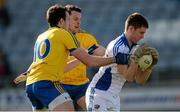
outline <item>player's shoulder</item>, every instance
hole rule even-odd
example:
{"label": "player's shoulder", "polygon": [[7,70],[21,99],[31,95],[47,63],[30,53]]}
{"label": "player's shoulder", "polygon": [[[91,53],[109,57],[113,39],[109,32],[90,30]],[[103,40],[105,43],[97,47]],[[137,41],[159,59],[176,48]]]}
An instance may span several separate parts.
{"label": "player's shoulder", "polygon": [[81,29],[80,31],[75,34],[79,35],[77,34],[86,35],[93,36],[93,35],[86,31]]}
{"label": "player's shoulder", "polygon": [[[69,38],[74,38],[74,35],[70,32],[65,29],[61,28],[54,27],[50,28],[49,28],[48,32],[46,34],[54,35],[54,39],[61,40],[67,40]],[[61,37],[63,38],[58,38]],[[68,37],[68,38],[67,39],[67,37]]]}
{"label": "player's shoulder", "polygon": [[52,27],[48,29],[48,31],[52,31],[50,32],[55,33],[60,34],[58,33],[65,34],[69,34],[70,32],[63,28],[56,27]]}
{"label": "player's shoulder", "polygon": [[67,36],[74,37],[74,35],[70,32],[67,30],[63,28],[58,28],[57,31],[61,36]]}
{"label": "player's shoulder", "polygon": [[81,29],[80,31],[75,34],[75,35],[80,36],[82,36],[88,38],[96,38],[94,36],[86,31]]}
{"label": "player's shoulder", "polygon": [[129,46],[128,40],[124,34],[119,35],[117,38],[116,38],[113,40],[116,46],[125,46],[123,45],[128,46]]}

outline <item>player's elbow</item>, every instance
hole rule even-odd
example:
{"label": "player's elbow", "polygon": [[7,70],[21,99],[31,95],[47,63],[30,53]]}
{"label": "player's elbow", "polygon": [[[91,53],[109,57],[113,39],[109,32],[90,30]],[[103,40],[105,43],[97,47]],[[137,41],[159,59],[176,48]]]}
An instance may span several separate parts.
{"label": "player's elbow", "polygon": [[80,61],[85,65],[90,68],[95,67],[99,66],[98,65],[95,61],[90,58],[85,59]]}
{"label": "player's elbow", "polygon": [[144,80],[136,80],[136,83],[142,85],[143,85],[147,82]]}
{"label": "player's elbow", "polygon": [[135,78],[135,82],[138,84],[143,85],[146,83],[147,79],[148,78],[144,79],[140,78]]}

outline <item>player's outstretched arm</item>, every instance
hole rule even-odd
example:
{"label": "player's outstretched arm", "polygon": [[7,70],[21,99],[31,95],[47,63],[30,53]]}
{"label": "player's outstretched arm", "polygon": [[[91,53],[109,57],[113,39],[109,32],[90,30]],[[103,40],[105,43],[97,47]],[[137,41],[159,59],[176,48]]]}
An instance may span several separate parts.
{"label": "player's outstretched arm", "polygon": [[84,48],[80,47],[75,50],[76,51],[71,52],[71,56],[72,55],[78,59],[84,64],[89,67],[97,67],[110,64],[116,61],[114,60],[113,56],[112,58],[107,58],[99,56],[93,56],[88,54]]}
{"label": "player's outstretched arm", "polygon": [[22,82],[26,81],[27,77],[27,75],[30,71],[33,66],[33,62],[29,67],[28,70],[22,73],[16,77],[13,81],[15,84],[18,84]]}
{"label": "player's outstretched arm", "polygon": [[127,55],[126,55],[119,53],[114,57],[107,57],[109,58],[100,56],[95,56],[89,55],[86,51],[86,50],[81,47],[80,47],[75,50],[71,52],[72,53],[70,54],[78,59],[87,66],[90,67],[98,67],[103,66],[114,63],[122,64],[126,62],[127,60]]}
{"label": "player's outstretched arm", "polygon": [[[90,47],[86,50],[88,53],[88,54],[93,55],[100,56],[104,56],[105,52],[105,48],[101,46],[98,46],[94,45]],[[75,60],[68,61],[64,71],[64,73],[68,72],[77,66],[81,63],[81,61],[77,59],[73,59]]]}
{"label": "player's outstretched arm", "polygon": [[28,71],[24,72],[17,76],[13,81],[15,84],[18,84],[22,82],[26,81],[28,72],[26,72]]}
{"label": "player's outstretched arm", "polygon": [[93,55],[100,56],[104,56],[105,52],[106,49],[102,46],[99,45],[93,52]]}

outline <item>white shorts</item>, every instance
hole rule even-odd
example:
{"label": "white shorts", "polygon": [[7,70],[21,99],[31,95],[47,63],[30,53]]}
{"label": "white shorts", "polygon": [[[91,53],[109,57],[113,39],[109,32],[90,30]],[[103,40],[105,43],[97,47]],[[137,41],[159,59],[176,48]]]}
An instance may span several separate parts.
{"label": "white shorts", "polygon": [[68,101],[72,101],[68,93],[64,93],[62,94],[57,97],[50,103],[48,107],[49,107],[49,110],[54,110],[54,108],[55,108],[59,105],[64,103]]}
{"label": "white shorts", "polygon": [[99,90],[94,88],[88,88],[86,94],[86,106],[89,112],[90,111],[120,111],[120,99],[119,95],[115,95],[111,94],[106,91]]}

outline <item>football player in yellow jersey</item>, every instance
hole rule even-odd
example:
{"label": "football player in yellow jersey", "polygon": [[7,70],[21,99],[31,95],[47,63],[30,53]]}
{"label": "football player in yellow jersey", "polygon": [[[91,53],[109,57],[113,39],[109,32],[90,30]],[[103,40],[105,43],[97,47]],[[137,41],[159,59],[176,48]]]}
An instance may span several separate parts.
{"label": "football player in yellow jersey", "polygon": [[[87,88],[89,84],[89,79],[86,72],[86,65],[85,65],[82,63],[81,63],[78,65],[70,71],[64,74],[60,80],[60,81],[62,84],[61,85],[69,94],[74,102],[75,102],[84,110],[86,110],[85,97],[85,93]],[[97,55],[102,56],[105,54],[105,48],[99,45],[98,44],[96,39],[90,34],[80,29],[81,21],[81,9],[75,5],[71,5],[69,4],[64,7],[68,10],[70,17],[70,22],[69,31],[75,35],[81,46],[89,51],[89,54],[93,54]],[[69,56],[69,61],[71,61],[75,59],[75,57],[71,56]]]}
{"label": "football player in yellow jersey", "polygon": [[34,48],[34,57],[33,61],[31,65],[25,74],[27,74],[26,89],[26,93],[32,104],[33,111],[40,110],[45,108],[51,111],[61,111],[74,110],[73,104],[71,99],[66,91],[65,92],[58,81],[63,77],[64,71],[67,61],[68,55],[70,54],[75,57],[83,63],[89,67],[97,67],[114,63],[123,64],[127,63],[129,54],[118,53],[115,57],[109,57],[109,58],[98,56],[92,56],[87,53],[85,49],[80,46],[76,38],[70,33],[66,30],[69,26],[69,15],[65,8],[58,5],[52,5],[47,11],[47,20],[50,26],[48,30],[39,35],[36,41]]}

